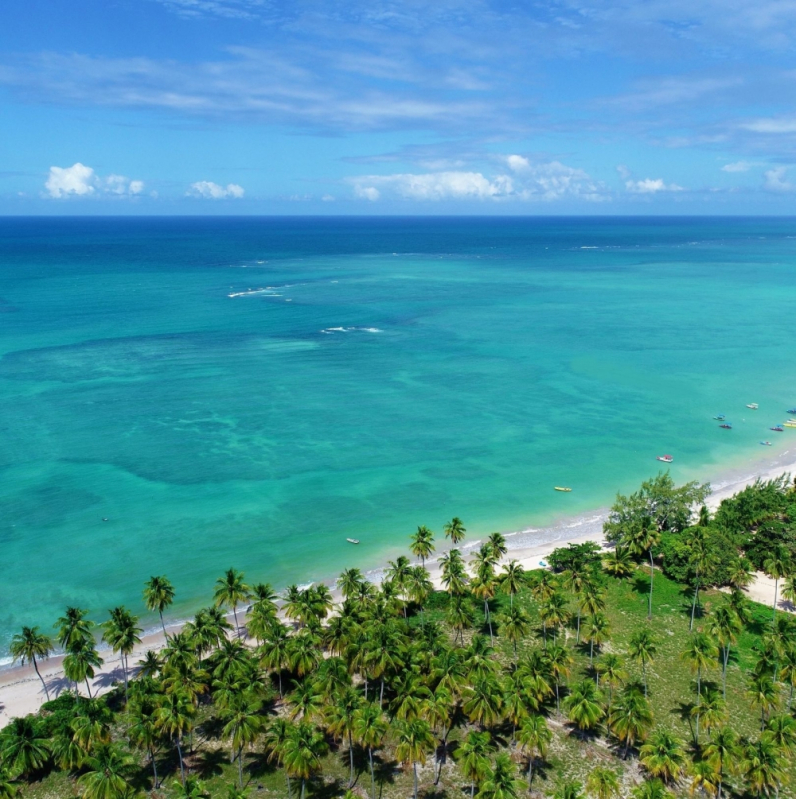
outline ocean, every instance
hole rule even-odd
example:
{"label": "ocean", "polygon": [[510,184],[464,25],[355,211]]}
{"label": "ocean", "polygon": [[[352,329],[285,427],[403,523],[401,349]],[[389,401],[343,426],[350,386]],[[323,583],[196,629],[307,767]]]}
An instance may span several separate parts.
{"label": "ocean", "polygon": [[[214,581],[231,565],[276,587],[331,578],[347,566],[372,569],[406,551],[409,534],[422,523],[438,533],[453,515],[463,518],[470,542],[492,531],[534,530],[608,503],[660,469],[655,455],[671,453],[675,480],[700,479],[783,448],[796,431],[769,432],[796,403],[794,327],[796,300],[796,220],[719,218],[8,218],[0,219],[0,536],[3,570],[0,586],[0,651],[23,623],[50,628],[67,604],[88,608],[98,622],[117,604],[125,603],[152,627],[140,594],[150,575],[169,575],[178,595],[170,617],[183,619],[210,602]],[[725,412],[734,429],[720,430],[715,414]]]}

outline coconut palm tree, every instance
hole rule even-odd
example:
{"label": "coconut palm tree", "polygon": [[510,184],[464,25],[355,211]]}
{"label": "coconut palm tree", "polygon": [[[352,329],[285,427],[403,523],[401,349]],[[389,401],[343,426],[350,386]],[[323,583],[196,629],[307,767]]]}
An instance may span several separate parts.
{"label": "coconut palm tree", "polygon": [[47,701],[49,701],[49,694],[47,686],[40,673],[38,667],[37,659],[46,660],[53,651],[53,644],[50,637],[40,632],[38,627],[23,626],[21,632],[13,637],[10,646],[10,652],[14,660],[19,660],[23,666],[27,662],[32,663],[35,671],[43,686]]}
{"label": "coconut palm tree", "polygon": [[327,751],[326,741],[321,731],[311,723],[302,721],[290,729],[283,745],[282,759],[286,770],[290,776],[301,780],[301,786],[300,799],[304,799],[306,782],[311,776],[321,768],[321,758]]}
{"label": "coconut palm tree", "polygon": [[731,647],[736,641],[743,628],[741,621],[737,614],[727,602],[716,608],[708,623],[707,632],[718,644],[721,649],[722,663],[722,678],[723,694],[726,699],[726,677]]}
{"label": "coconut palm tree", "polygon": [[25,777],[43,768],[49,759],[50,755],[50,747],[48,739],[40,723],[36,722],[32,716],[13,718],[0,735],[0,757],[4,766],[10,769],[14,773]]}
{"label": "coconut palm tree", "polygon": [[596,676],[596,680],[599,686],[600,680],[608,689],[608,711],[610,712],[613,696],[613,690],[628,678],[628,674],[624,666],[624,662],[620,656],[614,653],[606,653],[601,659],[595,668]]}
{"label": "coconut palm tree", "polygon": [[699,592],[702,576],[716,564],[717,559],[715,553],[709,548],[703,525],[693,528],[687,544],[690,549],[689,564],[694,573],[694,595],[691,612],[689,631],[693,631],[695,614],[698,603]]}
{"label": "coconut palm tree", "polygon": [[705,671],[715,665],[715,661],[718,655],[718,649],[713,640],[706,633],[698,632],[691,635],[686,647],[682,653],[681,657],[690,667],[692,672],[696,674],[696,691],[697,695],[695,717],[696,715],[695,742],[699,746],[699,740],[702,676]]}
{"label": "coconut palm tree", "polygon": [[627,532],[626,539],[631,553],[639,556],[647,554],[649,558],[650,570],[650,585],[648,611],[648,618],[652,618],[652,604],[654,571],[653,548],[660,542],[660,532],[654,525],[652,520],[648,517],[644,517],[639,525]]}
{"label": "coconut palm tree", "polygon": [[14,799],[20,795],[20,787],[17,781],[5,766],[0,766],[0,799]]}
{"label": "coconut palm tree", "polygon": [[586,576],[581,582],[577,596],[578,614],[578,626],[577,631],[576,644],[580,642],[580,617],[583,612],[593,617],[602,614],[606,607],[605,596],[605,591],[603,586]]}
{"label": "coconut palm tree", "polygon": [[88,611],[73,607],[67,607],[63,616],[59,618],[55,625],[57,641],[63,649],[67,651],[74,645],[91,637],[91,631],[95,624],[85,617]]}
{"label": "coconut palm tree", "polygon": [[648,701],[637,683],[630,683],[623,689],[612,708],[608,721],[608,726],[616,737],[625,747],[624,757],[627,757],[630,747],[643,740],[652,725],[653,717]]}
{"label": "coconut palm tree", "polygon": [[468,733],[464,740],[460,742],[454,753],[454,757],[457,761],[464,777],[471,781],[471,799],[474,797],[476,782],[480,783],[486,776],[489,770],[489,755],[494,749],[490,734],[486,731],[481,732],[472,730]]}
{"label": "coconut palm tree", "polygon": [[119,606],[109,611],[110,617],[103,625],[103,640],[111,646],[113,652],[119,652],[123,673],[126,700],[128,697],[128,657],[134,650],[136,645],[141,643],[140,633],[144,630],[138,625],[138,618],[123,606]]}
{"label": "coconut palm tree", "polygon": [[483,781],[478,794],[479,799],[517,799],[521,783],[516,778],[514,765],[508,753],[502,752],[496,756],[493,768],[489,769]]}
{"label": "coconut palm tree", "polygon": [[493,677],[480,676],[474,679],[472,683],[464,689],[462,709],[471,722],[479,724],[482,728],[494,725],[500,718],[503,705],[503,696],[498,681]]}
{"label": "coconut palm tree", "polygon": [[570,617],[570,614],[567,607],[568,603],[567,597],[563,593],[556,592],[540,603],[539,614],[543,624],[543,636],[545,649],[547,645],[547,630],[550,626],[553,630],[554,643],[557,637],[557,633],[558,629],[566,624]]}
{"label": "coconut palm tree", "polygon": [[463,644],[463,630],[472,625],[472,618],[470,610],[464,597],[457,595],[453,595],[450,599],[446,616],[446,621],[456,632]]}
{"label": "coconut palm tree", "polygon": [[163,612],[174,602],[175,591],[172,584],[166,576],[152,576],[145,585],[143,593],[145,605],[149,611],[158,611],[164,635],[167,635],[163,616]]}
{"label": "coconut palm tree", "polygon": [[419,607],[421,618],[421,627],[425,628],[423,610],[426,602],[433,591],[433,585],[426,569],[422,566],[416,566],[410,568],[407,578],[407,591],[409,599]]}
{"label": "coconut palm tree", "polygon": [[471,593],[477,598],[483,600],[485,620],[487,622],[490,634],[490,642],[494,645],[494,639],[489,606],[489,600],[494,598],[497,588],[497,583],[491,562],[487,561],[481,561],[475,577],[471,583]]}
{"label": "coconut palm tree", "polygon": [[779,699],[779,692],[776,685],[773,680],[768,674],[758,673],[751,676],[748,683],[747,694],[752,704],[760,708],[761,714],[761,731],[765,726],[767,716],[777,707]]}
{"label": "coconut palm tree", "polygon": [[553,682],[556,698],[556,709],[560,712],[560,687],[568,677],[573,663],[573,659],[568,651],[565,647],[558,645],[550,647],[547,651],[545,657]]}
{"label": "coconut palm tree", "polygon": [[66,677],[77,685],[81,682],[85,681],[89,698],[91,698],[89,679],[93,679],[95,675],[95,669],[101,667],[104,661],[97,652],[93,637],[86,638],[76,638],[69,645],[68,652],[63,661],[63,667]]}
{"label": "coconut palm tree", "polygon": [[673,799],[674,795],[664,784],[660,779],[653,779],[645,781],[633,788],[631,795],[632,799]]}
{"label": "coconut palm tree", "polygon": [[594,651],[595,646],[600,647],[608,640],[610,626],[607,617],[602,613],[597,613],[588,617],[585,640],[589,645],[589,665],[593,667]]}
{"label": "coconut palm tree", "polygon": [[69,726],[73,734],[73,739],[81,748],[86,753],[92,752],[97,745],[111,743],[111,726],[114,720],[113,714],[102,699],[88,699],[83,702],[79,712],[71,721]]}
{"label": "coconut palm tree", "polygon": [[629,637],[629,654],[630,658],[641,665],[642,671],[642,677],[644,688],[644,696],[647,697],[647,665],[653,661],[657,652],[657,639],[649,629],[641,629]]}
{"label": "coconut palm tree", "polygon": [[251,595],[251,589],[244,581],[244,574],[230,567],[224,575],[216,581],[216,586],[213,597],[215,606],[220,608],[225,606],[232,607],[235,620],[236,633],[240,631],[237,615],[237,606],[247,601]]}
{"label": "coconut palm tree", "polygon": [[495,532],[490,534],[487,540],[487,545],[491,551],[493,560],[495,563],[499,562],[502,557],[507,554],[508,550],[505,537],[500,532]]}
{"label": "coconut palm tree", "polygon": [[135,768],[135,763],[132,757],[126,753],[122,752],[118,746],[113,744],[102,744],[84,760],[84,766],[87,770],[78,779],[78,783],[83,789],[82,796],[86,799],[126,799],[130,794],[132,789],[128,780],[132,775]]}
{"label": "coconut palm tree", "polygon": [[731,767],[738,761],[741,750],[737,733],[730,726],[724,726],[713,731],[711,739],[703,750],[703,758],[712,764],[716,771],[718,782],[718,799],[721,799],[722,789],[727,765]]}
{"label": "coconut palm tree", "polygon": [[248,695],[242,694],[226,717],[226,723],[222,731],[223,735],[231,740],[232,748],[231,762],[238,761],[238,780],[239,788],[243,788],[243,777],[242,764],[244,747],[252,745],[262,729],[263,718],[259,713],[260,703],[251,699]]}
{"label": "coconut palm tree", "polygon": [[639,751],[639,760],[649,774],[653,777],[662,779],[666,784],[677,780],[684,771],[687,764],[687,758],[683,742],[676,736],[666,729],[658,728],[651,736],[647,742],[642,745]]}
{"label": "coconut palm tree", "polygon": [[531,588],[531,593],[533,597],[537,602],[541,603],[547,600],[560,589],[560,581],[556,575],[549,571],[545,570],[536,575]]}
{"label": "coconut palm tree", "polygon": [[128,709],[130,724],[128,728],[128,736],[132,745],[146,752],[149,758],[153,771],[153,791],[157,790],[159,781],[157,769],[156,754],[160,744],[161,738],[156,716],[157,705],[147,697],[137,701],[131,702]]}
{"label": "coconut palm tree", "polygon": [[463,524],[462,520],[458,517],[453,517],[451,521],[444,524],[443,528],[446,538],[450,538],[453,545],[456,546],[465,538],[466,529]]}
{"label": "coconut palm tree", "polygon": [[[408,591],[408,584],[411,566],[409,559],[404,556],[400,556],[394,561],[388,561],[389,567],[386,572],[385,576],[395,587],[402,598],[406,598]],[[403,601],[403,613],[405,619],[406,617],[406,605]]]}
{"label": "coconut palm tree", "polygon": [[433,553],[435,549],[433,541],[434,541],[432,530],[425,526],[418,526],[417,531],[410,536],[410,550],[414,556],[420,558],[423,569],[425,566],[425,559],[430,557]]}
{"label": "coconut palm tree", "polygon": [[510,605],[508,613],[502,615],[499,620],[500,626],[500,632],[512,643],[515,659],[517,655],[517,642],[529,634],[531,623],[530,617],[524,609],[519,607],[515,608]]}
{"label": "coconut palm tree", "polygon": [[764,561],[763,569],[767,576],[775,581],[774,591],[772,624],[776,620],[778,585],[779,581],[782,577],[789,576],[794,570],[793,563],[790,555],[784,546],[777,546]]}
{"label": "coconut palm tree", "polygon": [[467,582],[467,576],[464,567],[464,563],[459,549],[451,549],[439,559],[441,570],[441,582],[451,596],[461,596],[465,593]]}
{"label": "coconut palm tree", "polygon": [[549,795],[554,799],[584,799],[583,788],[583,784],[575,780],[568,779],[564,779],[556,785],[554,791]]}
{"label": "coconut palm tree", "polygon": [[349,778],[349,788],[354,785],[353,737],[357,711],[362,707],[364,701],[356,688],[350,687],[336,694],[325,710],[325,717],[326,725],[330,733],[337,738],[344,739],[348,742],[350,771]]}
{"label": "coconut palm tree", "polygon": [[195,712],[193,704],[190,699],[184,692],[177,690],[163,695],[159,697],[157,710],[155,712],[156,725],[163,735],[170,739],[177,750],[180,767],[181,780],[183,787],[185,784],[185,770],[181,744],[184,734],[191,729],[192,721]]}
{"label": "coconut palm tree", "polygon": [[691,763],[688,769],[688,774],[691,776],[692,780],[689,792],[692,796],[698,791],[701,793],[704,799],[709,799],[717,794],[719,785],[717,773],[713,765],[709,760],[701,759]]}
{"label": "coconut palm tree", "polygon": [[571,686],[569,695],[564,699],[563,705],[571,722],[582,732],[588,732],[595,729],[605,714],[605,710],[603,706],[603,696],[592,680],[585,679]]}
{"label": "coconut palm tree", "polygon": [[745,785],[752,794],[758,796],[764,795],[768,796],[772,793],[778,793],[786,774],[786,762],[782,749],[768,733],[764,733],[759,740],[747,743],[743,748],[740,769],[745,781]]}
{"label": "coconut palm tree", "polygon": [[771,717],[767,720],[765,731],[788,755],[791,755],[796,747],[796,720],[791,715],[785,714],[778,714]]}
{"label": "coconut palm tree", "polygon": [[267,633],[263,645],[257,650],[262,665],[277,672],[280,698],[283,698],[282,671],[288,663],[291,651],[291,639],[285,626],[276,620]]}
{"label": "coconut palm tree", "polygon": [[509,595],[510,599],[510,608],[513,608],[513,598],[525,584],[526,580],[526,573],[522,565],[516,560],[512,560],[503,566],[503,570],[498,578],[500,590],[504,593]]}
{"label": "coconut palm tree", "polygon": [[620,794],[620,787],[619,776],[616,771],[606,766],[599,765],[591,768],[586,781],[586,791],[596,799],[612,799]]}
{"label": "coconut palm tree", "polygon": [[630,577],[635,571],[631,553],[627,546],[617,545],[614,550],[606,554],[602,562],[602,568],[608,574],[618,579]]}
{"label": "coconut palm tree", "polygon": [[194,775],[190,775],[186,777],[184,784],[179,780],[173,781],[173,788],[175,799],[210,799],[210,795],[203,781]]}
{"label": "coconut palm tree", "polygon": [[434,747],[435,742],[428,723],[423,719],[416,718],[411,720],[399,720],[395,726],[397,741],[395,756],[400,762],[413,765],[414,785],[413,798],[417,799],[418,791],[418,782],[417,767],[418,763],[425,764],[428,751]]}
{"label": "coconut palm tree", "polygon": [[368,752],[371,781],[371,799],[376,799],[373,757],[373,751],[380,746],[388,731],[389,725],[385,716],[380,708],[374,703],[363,704],[355,710],[352,728],[353,737],[359,744],[367,748]]}
{"label": "coconut palm tree", "polygon": [[[702,695],[699,710],[702,728],[707,732],[726,721],[727,712],[726,703],[720,691],[711,683],[703,684],[702,691]],[[693,715],[696,716],[698,710],[696,706],[692,710]]]}

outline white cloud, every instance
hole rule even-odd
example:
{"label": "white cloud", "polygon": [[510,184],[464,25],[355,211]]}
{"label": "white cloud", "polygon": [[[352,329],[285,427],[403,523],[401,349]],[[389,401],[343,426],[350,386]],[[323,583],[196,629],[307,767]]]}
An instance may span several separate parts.
{"label": "white cloud", "polygon": [[790,192],[795,190],[794,185],[787,180],[788,167],[780,166],[767,171],[764,174],[765,181],[764,186],[765,190],[779,193],[784,192]]}
{"label": "white cloud", "polygon": [[332,195],[328,194],[324,194],[320,199],[324,202],[334,202],[336,198]]}
{"label": "white cloud", "polygon": [[119,196],[128,196],[140,194],[144,188],[143,180],[130,180],[123,175],[112,174],[104,178],[98,176],[92,168],[78,162],[70,167],[65,168],[54,166],[50,167],[49,174],[45,184],[45,188],[49,197],[56,199],[66,198],[71,196],[86,197],[104,193]]}
{"label": "white cloud", "polygon": [[444,171],[419,174],[403,173],[388,175],[370,175],[348,179],[354,188],[355,196],[374,201],[386,193],[403,199],[423,201],[462,200],[497,201],[515,200],[524,201],[538,200],[553,201],[568,197],[592,201],[608,199],[604,188],[593,180],[585,171],[567,166],[557,161],[544,164],[533,164],[520,156],[515,156],[525,163],[513,162],[522,169],[522,174],[513,176],[500,174],[490,177],[476,171]]}
{"label": "white cloud", "polygon": [[748,123],[741,124],[740,128],[754,132],[768,134],[783,134],[796,133],[796,119],[768,118],[762,118]]}
{"label": "white cloud", "polygon": [[510,169],[515,172],[520,172],[527,171],[530,167],[530,163],[528,159],[519,155],[508,155],[506,158],[506,162]]}
{"label": "white cloud", "polygon": [[192,184],[185,195],[198,198],[216,200],[221,199],[236,198],[242,198],[246,191],[239,185],[230,183],[225,187],[211,181],[199,181]]}
{"label": "white cloud", "polygon": [[673,192],[683,191],[683,187],[673,183],[668,185],[661,179],[653,179],[648,178],[640,180],[625,180],[625,186],[628,192],[642,194],[653,194],[664,191]]}
{"label": "white cloud", "polygon": [[727,164],[721,167],[721,170],[728,173],[740,173],[748,171],[754,164],[743,160],[736,162]]}

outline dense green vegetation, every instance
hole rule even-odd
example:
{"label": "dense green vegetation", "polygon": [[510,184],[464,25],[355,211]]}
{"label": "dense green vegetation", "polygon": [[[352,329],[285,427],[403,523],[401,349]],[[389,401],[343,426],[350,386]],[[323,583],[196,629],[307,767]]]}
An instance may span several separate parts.
{"label": "dense green vegetation", "polygon": [[[381,587],[367,582],[357,568],[342,572],[337,584],[343,600],[336,606],[326,586],[288,587],[280,601],[268,585],[246,586],[243,574],[231,569],[217,581],[212,606],[200,611],[159,653],[149,652],[136,665],[127,662],[142,634],[137,618],[126,608],[114,608],[100,628],[101,638],[121,657],[119,685],[103,697],[91,697],[90,681],[101,663],[94,624],[83,609],[67,608],[56,624],[55,641],[36,628],[24,628],[14,640],[13,655],[36,666],[58,646],[65,652],[64,670],[73,688],[46,702],[38,715],[13,720],[0,734],[0,796],[116,798],[148,794],[162,797],[355,796],[508,799],[531,792],[566,799],[626,797],[657,799],[694,792],[717,797],[788,793],[796,741],[796,719],[791,711],[796,674],[796,637],[793,616],[749,602],[742,590],[757,565],[779,582],[786,600],[794,600],[796,494],[786,480],[756,484],[723,503],[713,517],[702,506],[708,490],[693,483],[678,489],[662,474],[629,497],[618,496],[605,530],[616,547],[603,553],[591,545],[563,547],[550,558],[552,569],[527,573],[507,556],[504,538],[494,533],[466,562],[458,546],[467,532],[458,518],[443,528],[454,547],[440,557],[443,591],[434,591],[424,564],[436,549],[433,534],[423,526],[411,537],[410,549],[421,565],[402,557],[391,563]],[[167,577],[153,577],[144,588],[144,604],[162,617],[175,596]]]}

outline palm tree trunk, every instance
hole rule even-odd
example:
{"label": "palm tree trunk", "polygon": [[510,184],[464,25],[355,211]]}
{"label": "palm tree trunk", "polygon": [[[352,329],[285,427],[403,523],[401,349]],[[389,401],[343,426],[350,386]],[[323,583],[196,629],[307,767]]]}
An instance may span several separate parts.
{"label": "palm tree trunk", "polygon": [[354,772],[353,749],[353,745],[351,733],[350,731],[348,735],[349,751],[350,769],[349,788],[353,787],[354,781]]}
{"label": "palm tree trunk", "polygon": [[162,610],[159,610],[159,613],[163,631],[165,636],[163,637],[168,638],[163,617],[163,613]]}
{"label": "palm tree trunk", "polygon": [[301,791],[300,795],[301,799],[304,799],[305,793],[305,780],[306,779],[302,778],[301,785]]}
{"label": "palm tree trunk", "polygon": [[158,776],[157,772],[155,756],[154,752],[150,747],[149,752],[150,760],[152,765],[153,771],[153,791],[158,788]]}
{"label": "palm tree trunk", "polygon": [[89,681],[88,680],[88,676],[86,676],[85,680],[89,699],[93,698],[92,697],[90,689]]}
{"label": "palm tree trunk", "polygon": [[242,764],[242,745],[238,750],[238,760],[239,782],[239,788],[243,788]]}
{"label": "palm tree trunk", "polygon": [[650,563],[650,586],[649,599],[648,614],[648,618],[651,619],[652,615],[652,604],[653,584],[654,566],[652,550],[651,547],[649,551]]}
{"label": "palm tree trunk", "polygon": [[375,799],[375,781],[373,761],[373,751],[372,747],[368,747],[370,769],[371,781],[371,799]]}
{"label": "palm tree trunk", "polygon": [[490,642],[493,647],[494,644],[493,635],[493,631],[491,623],[491,620],[489,612],[488,600],[486,599],[484,600],[485,610],[485,614],[487,622],[489,627],[490,635]]}
{"label": "palm tree trunk", "polygon": [[45,691],[47,701],[49,701],[49,693],[46,684],[41,675],[38,669],[37,661],[36,660],[35,655],[33,655],[32,660],[34,667],[34,669],[42,684]]}
{"label": "palm tree trunk", "polygon": [[527,775],[528,777],[528,790],[531,791],[532,779],[533,756],[532,753],[529,757],[529,763]]}
{"label": "palm tree trunk", "polygon": [[694,622],[696,605],[697,605],[699,588],[699,578],[697,573],[695,592],[692,607],[691,617],[689,630],[692,631]]}
{"label": "palm tree trunk", "polygon": [[417,763],[413,761],[414,783],[414,799],[417,799],[418,793],[418,784],[417,767]]}
{"label": "palm tree trunk", "polygon": [[380,690],[379,707],[381,710],[383,702],[384,680],[384,677],[382,673],[381,680]]}
{"label": "palm tree trunk", "polygon": [[644,691],[645,699],[647,696],[647,689],[646,668],[646,664],[644,660],[642,660],[642,671],[644,687]]}
{"label": "palm tree trunk", "polygon": [[576,645],[579,644],[580,635],[581,613],[581,608],[579,604],[578,608],[577,619]]}
{"label": "palm tree trunk", "polygon": [[697,674],[697,711],[696,715],[695,738],[696,745],[699,745],[700,712],[701,708],[701,667]]}
{"label": "palm tree trunk", "polygon": [[240,638],[240,630],[238,622],[237,614],[236,609],[236,605],[233,605],[233,612],[235,620],[235,625],[236,637]]}
{"label": "palm tree trunk", "polygon": [[282,684],[281,667],[278,671],[278,675],[279,689],[280,699],[283,699],[283,689]]}
{"label": "palm tree trunk", "polygon": [[185,775],[183,758],[182,753],[179,736],[177,736],[176,741],[176,745],[179,759],[181,776],[181,781],[184,788],[185,785]]}
{"label": "palm tree trunk", "polygon": [[594,666],[593,665],[593,658],[594,640],[590,641],[590,667]]}
{"label": "palm tree trunk", "polygon": [[125,703],[127,704],[129,698],[128,687],[128,677],[126,655],[122,652],[120,658],[122,665],[125,690]]}
{"label": "palm tree trunk", "polygon": [[778,584],[778,578],[775,578],[775,590],[774,595],[773,610],[772,625],[775,623],[776,619],[777,602]]}

